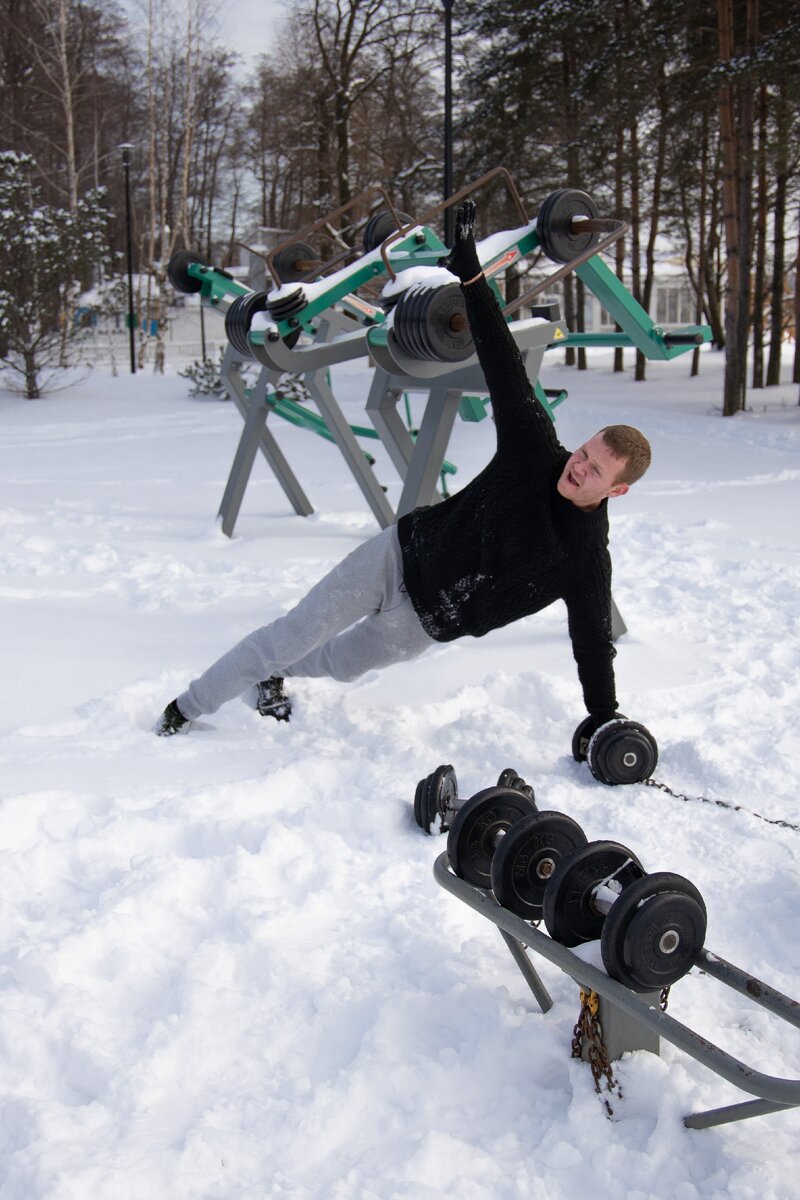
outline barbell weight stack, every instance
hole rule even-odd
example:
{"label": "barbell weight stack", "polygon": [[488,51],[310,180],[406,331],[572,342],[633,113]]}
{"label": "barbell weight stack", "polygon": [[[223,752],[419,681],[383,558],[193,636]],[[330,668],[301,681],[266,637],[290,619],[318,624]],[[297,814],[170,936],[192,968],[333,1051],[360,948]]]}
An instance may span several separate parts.
{"label": "barbell weight stack", "polygon": [[599,210],[591,197],[586,193],[577,189],[563,188],[550,193],[543,202],[538,213],[536,231],[543,251],[551,261],[562,264],[568,263],[599,243],[600,235],[593,231],[581,231],[582,218],[595,219],[599,217]]}
{"label": "barbell weight stack", "polygon": [[541,920],[546,885],[561,862],[587,843],[585,832],[573,819],[557,811],[534,812],[513,824],[499,842],[491,860],[490,877],[492,890],[499,904],[527,920],[536,921]]}
{"label": "barbell weight stack", "polygon": [[458,284],[445,284],[435,287],[411,287],[400,296],[393,308],[392,336],[403,352],[410,357],[435,362],[460,362],[474,354],[474,344],[467,320],[464,299]]}
{"label": "barbell weight stack", "polygon": [[363,242],[364,252],[368,253],[380,246],[384,241],[400,228],[411,223],[412,219],[409,215],[403,212],[398,212],[400,224],[396,222],[394,217],[389,210],[380,210],[369,217],[363,232]]}
{"label": "barbell weight stack", "polygon": [[187,268],[194,263],[203,266],[208,265],[205,259],[195,252],[188,250],[179,250],[172,255],[167,265],[167,274],[170,282],[176,290],[185,294],[192,294],[200,291],[202,286],[201,281],[188,274]]}
{"label": "barbell weight stack", "polygon": [[[439,821],[438,833],[448,831],[456,813],[466,801],[458,799],[458,785],[455,771],[452,765],[441,765],[417,784],[413,805],[416,824],[427,833],[431,835],[433,825]],[[496,786],[521,792],[535,806],[535,796],[533,787],[520,777],[514,768],[504,768],[500,775]]]}
{"label": "barbell weight stack", "polygon": [[685,877],[667,872],[647,874],[638,859],[629,848],[612,841],[595,841],[579,849],[559,864],[545,887],[543,906],[544,922],[551,938],[569,947],[600,938],[602,960],[608,974],[635,992],[648,992],[670,986],[688,972],[702,950],[706,929],[706,910],[700,891]]}
{"label": "barbell weight stack", "polygon": [[491,862],[496,849],[504,835],[520,819],[536,811],[535,803],[522,793],[509,788],[491,787],[478,792],[461,806],[456,813],[448,834],[447,850],[450,865],[455,874],[474,886],[486,889],[491,888]]}
{"label": "barbell weight stack", "polygon": [[236,297],[232,302],[225,315],[225,332],[228,340],[233,348],[244,357],[252,360],[254,356],[248,340],[248,335],[253,317],[258,312],[264,312],[267,308],[267,292],[253,292]]}

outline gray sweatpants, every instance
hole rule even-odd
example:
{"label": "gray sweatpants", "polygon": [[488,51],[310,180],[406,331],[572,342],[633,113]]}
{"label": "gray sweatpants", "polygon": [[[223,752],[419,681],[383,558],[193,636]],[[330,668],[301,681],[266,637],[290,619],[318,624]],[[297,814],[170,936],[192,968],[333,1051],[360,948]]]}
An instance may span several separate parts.
{"label": "gray sweatpants", "polygon": [[181,712],[189,721],[218,709],[220,705],[273,675],[307,677],[326,676],[350,682],[369,670],[416,657],[434,643],[422,627],[403,585],[401,553],[395,526],[391,526],[354,550],[308,592],[292,611],[250,634],[214,663],[176,699]]}

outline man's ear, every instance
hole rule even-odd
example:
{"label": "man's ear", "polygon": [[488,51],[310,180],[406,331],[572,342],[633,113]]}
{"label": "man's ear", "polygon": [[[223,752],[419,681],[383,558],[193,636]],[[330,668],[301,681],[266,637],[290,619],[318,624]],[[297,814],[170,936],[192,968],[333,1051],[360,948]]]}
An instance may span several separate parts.
{"label": "man's ear", "polygon": [[630,489],[630,485],[625,483],[620,483],[611,488],[609,492],[609,497],[615,497],[625,495]]}

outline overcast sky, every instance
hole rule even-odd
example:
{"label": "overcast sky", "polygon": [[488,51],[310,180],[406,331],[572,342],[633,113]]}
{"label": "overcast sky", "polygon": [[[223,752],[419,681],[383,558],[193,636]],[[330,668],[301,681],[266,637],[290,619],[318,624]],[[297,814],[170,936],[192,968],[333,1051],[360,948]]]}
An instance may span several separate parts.
{"label": "overcast sky", "polygon": [[[288,9],[287,0],[227,0],[227,3],[218,4],[214,12],[214,18],[218,32],[213,40],[224,47],[240,54],[246,66],[250,68],[259,54],[279,50],[278,35],[282,20]],[[143,0],[121,0],[122,6],[128,12],[131,26],[135,30],[144,28],[145,22]]]}

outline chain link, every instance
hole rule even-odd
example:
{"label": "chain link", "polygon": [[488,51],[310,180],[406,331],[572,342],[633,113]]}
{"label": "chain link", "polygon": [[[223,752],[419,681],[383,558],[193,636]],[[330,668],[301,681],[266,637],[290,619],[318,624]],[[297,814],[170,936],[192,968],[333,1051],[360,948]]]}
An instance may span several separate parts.
{"label": "chain link", "polygon": [[[599,994],[592,990],[580,989],[581,1007],[579,1017],[574,1027],[571,1048],[572,1058],[581,1058],[584,1044],[586,1042],[588,1059],[597,1094],[601,1095],[601,1078],[606,1080],[606,1091],[622,1099],[621,1087],[614,1078],[611,1065],[603,1039],[601,1024],[598,1017],[599,1003]],[[613,1109],[607,1097],[602,1096],[608,1118],[613,1115]]]}
{"label": "chain link", "polygon": [[714,799],[702,795],[694,797],[675,791],[665,784],[652,778],[643,781],[646,786],[656,788],[679,800],[686,801],[697,801],[737,812],[741,812],[754,817],[764,822],[778,827],[800,832],[800,825],[781,819],[770,818],[747,808],[721,799]]}
{"label": "chain link", "polygon": [[664,986],[661,990],[659,1001],[659,1010],[666,1013],[668,1005],[670,992],[670,986]]}

